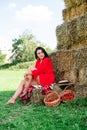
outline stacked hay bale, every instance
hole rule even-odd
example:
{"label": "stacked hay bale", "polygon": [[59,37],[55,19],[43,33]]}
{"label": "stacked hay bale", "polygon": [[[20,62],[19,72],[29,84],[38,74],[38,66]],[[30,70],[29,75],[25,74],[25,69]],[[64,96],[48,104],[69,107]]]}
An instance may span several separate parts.
{"label": "stacked hay bale", "polygon": [[[87,96],[87,0],[63,0],[65,1],[66,9],[63,10],[63,15],[64,23],[59,26],[57,26],[56,31],[57,41],[58,41],[57,45],[57,49],[58,49],[56,53],[51,56],[52,60],[53,60],[53,64],[55,69],[56,77],[55,81],[57,82],[60,80],[68,79],[70,81],[76,84],[76,93],[78,97],[81,96]],[[83,88],[83,92],[82,90]]]}
{"label": "stacked hay bale", "polygon": [[79,48],[85,46],[87,46],[87,13],[84,13],[86,14],[82,16],[74,19],[68,22],[64,22],[62,25],[58,26],[57,26],[56,30],[57,40],[59,41],[58,44],[57,48],[60,49],[67,49],[79,47]]}
{"label": "stacked hay bale", "polygon": [[83,96],[87,96],[87,46],[85,49],[84,47],[80,49],[60,50],[58,50],[55,54],[51,55],[51,58],[53,62],[53,65],[55,69],[55,73],[56,79],[55,77],[55,82],[57,82],[61,80],[65,80],[65,79],[70,81],[71,82],[75,84],[75,86],[77,97]]}
{"label": "stacked hay bale", "polygon": [[54,52],[52,53],[51,53],[50,57],[53,62],[52,62],[54,67],[55,75],[55,82],[58,82],[59,78],[58,80],[58,73],[57,64],[58,60],[57,62],[58,58],[57,60],[57,54],[58,53]]}
{"label": "stacked hay bale", "polygon": [[85,14],[86,11],[87,13],[87,0],[64,0],[65,2],[65,4],[67,8],[68,9],[64,9],[63,12],[62,11],[64,21],[68,21],[73,19],[74,18],[81,16]]}
{"label": "stacked hay bale", "polygon": [[71,8],[75,6],[78,6],[84,3],[85,2],[87,2],[87,0],[64,0],[65,4],[67,8]]}
{"label": "stacked hay bale", "polygon": [[[63,13],[63,18],[65,22],[61,25],[56,27],[56,34],[58,43],[57,48],[58,50],[54,53],[51,54],[50,57],[52,59],[54,68],[55,70],[55,82],[57,82],[60,80],[64,80],[66,79],[74,83],[75,83],[75,85],[76,93],[77,97],[87,96],[87,0],[63,0],[65,1],[66,9],[63,10],[62,15]],[[30,101],[32,104],[37,103],[42,103],[42,101],[44,97],[42,94],[42,89],[33,89],[33,92],[32,90]]]}
{"label": "stacked hay bale", "polygon": [[78,71],[78,80],[80,84],[80,85],[85,84],[87,84],[87,47],[85,48],[79,49],[75,51],[74,56],[74,64],[73,68]]}

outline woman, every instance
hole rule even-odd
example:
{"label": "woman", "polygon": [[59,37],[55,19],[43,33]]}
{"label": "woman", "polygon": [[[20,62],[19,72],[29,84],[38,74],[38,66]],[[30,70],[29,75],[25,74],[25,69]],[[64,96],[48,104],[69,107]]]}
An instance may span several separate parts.
{"label": "woman", "polygon": [[22,80],[18,88],[14,94],[11,98],[7,103],[8,104],[14,104],[16,99],[20,96],[20,97],[24,97],[22,96],[26,94],[25,93],[29,90],[29,92],[32,91],[32,87],[30,86],[36,85],[40,85],[44,88],[43,89],[47,87],[45,86],[49,86],[54,83],[54,71],[51,60],[50,59],[47,53],[44,48],[40,47],[37,47],[35,51],[35,58],[37,59],[36,62],[35,66],[31,67],[29,67],[27,72],[24,76],[24,80]]}

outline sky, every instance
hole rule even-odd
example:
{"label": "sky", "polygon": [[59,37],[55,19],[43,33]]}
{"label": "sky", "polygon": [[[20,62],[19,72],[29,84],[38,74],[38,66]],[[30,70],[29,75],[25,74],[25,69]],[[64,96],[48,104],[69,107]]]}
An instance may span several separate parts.
{"label": "sky", "polygon": [[19,38],[19,36],[23,34],[26,30],[34,35],[36,39],[40,41],[52,49],[55,49],[57,45],[56,34],[56,27],[61,24],[63,23],[62,16],[62,11],[65,7],[64,2],[63,0],[2,0],[0,4],[0,50],[8,50],[12,48],[12,39]]}

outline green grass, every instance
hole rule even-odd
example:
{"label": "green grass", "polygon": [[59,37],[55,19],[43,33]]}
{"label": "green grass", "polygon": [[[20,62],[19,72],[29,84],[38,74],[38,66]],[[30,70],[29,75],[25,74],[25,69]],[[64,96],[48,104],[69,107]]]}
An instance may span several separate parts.
{"label": "green grass", "polygon": [[87,98],[80,98],[76,99],[71,102],[66,103],[62,103],[58,106],[54,108],[50,108],[45,106],[44,104],[40,105],[36,104],[32,105],[28,103],[29,104],[23,104],[18,98],[15,105],[7,105],[6,103],[7,101],[12,95],[16,89],[20,81],[23,77],[25,70],[15,71],[5,70],[1,70],[0,73],[0,130],[87,130]]}
{"label": "green grass", "polygon": [[15,70],[17,71],[13,70],[15,71],[9,70],[0,70],[0,91],[8,91],[15,90],[20,82],[21,79],[23,79],[23,74],[27,71],[25,70]]}

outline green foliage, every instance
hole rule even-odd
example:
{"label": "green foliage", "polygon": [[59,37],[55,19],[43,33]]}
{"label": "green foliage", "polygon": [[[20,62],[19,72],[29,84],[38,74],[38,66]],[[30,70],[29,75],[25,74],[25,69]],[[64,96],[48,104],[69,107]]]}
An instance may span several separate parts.
{"label": "green foliage", "polygon": [[12,50],[13,53],[14,51],[18,53],[19,52],[23,49],[22,48],[23,41],[20,37],[19,39],[14,39],[13,41],[14,43],[12,45],[13,49]]}
{"label": "green foliage", "polygon": [[4,54],[2,54],[1,50],[0,53],[0,63],[4,62],[4,61],[6,57],[6,55]]}
{"label": "green foliage", "polygon": [[35,60],[34,52],[36,47],[38,46],[42,46],[43,47],[49,52],[51,52],[51,49],[47,47],[42,43],[36,40],[34,36],[33,35],[26,32],[24,32],[18,39],[14,39],[13,42],[12,47],[13,47],[12,51],[15,56],[14,60],[13,58],[13,63],[22,62],[32,61]]}
{"label": "green foliage", "polygon": [[87,128],[87,97],[83,98],[78,98],[72,101],[73,102],[62,103],[58,106],[54,108],[50,108],[43,105],[45,104],[39,105],[36,104],[32,105],[28,103],[29,104],[24,104],[18,99],[17,99],[15,104],[13,105],[7,105],[6,103],[11,96],[12,96],[18,85],[20,81],[23,78],[24,70],[18,71],[1,70],[0,73],[1,76],[0,77],[0,99],[0,130],[40,130],[86,130]]}
{"label": "green foliage", "polygon": [[9,63],[0,65],[0,70],[5,69],[13,70],[26,69],[30,66],[34,65],[34,61],[29,61],[31,62],[25,62],[17,63],[13,64],[15,63]]}

